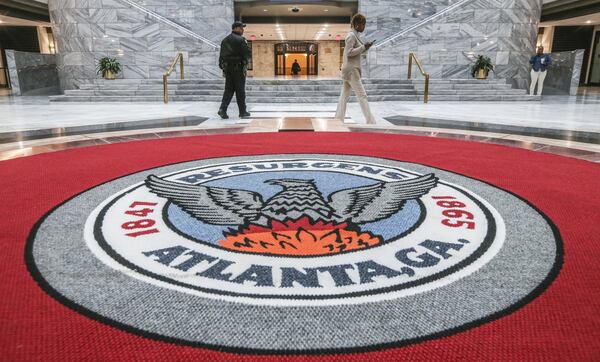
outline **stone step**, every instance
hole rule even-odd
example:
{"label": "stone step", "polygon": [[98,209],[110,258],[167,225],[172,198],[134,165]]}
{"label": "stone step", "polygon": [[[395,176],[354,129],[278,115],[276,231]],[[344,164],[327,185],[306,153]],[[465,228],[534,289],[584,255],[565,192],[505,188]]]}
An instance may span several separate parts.
{"label": "stone step", "polygon": [[[51,102],[163,102],[162,96],[50,96]],[[429,101],[488,101],[493,102],[504,101],[508,102],[521,101],[540,101],[541,97],[537,96],[521,95],[494,95],[490,96],[473,94],[471,95],[430,95]],[[251,96],[247,98],[247,103],[337,103],[338,97],[308,97],[304,98],[290,97],[255,97]],[[198,102],[220,102],[222,96],[173,96],[169,98],[171,102],[185,101]],[[423,95],[413,96],[375,96],[369,96],[369,101],[373,102],[390,101],[423,101]],[[356,102],[355,97],[351,97],[351,102]]]}
{"label": "stone step", "polygon": [[[518,95],[528,93],[524,90],[520,89],[498,90],[474,90],[470,89],[448,90],[444,90],[430,89],[429,95],[492,95]],[[417,94],[423,94],[423,90],[417,90]]]}
{"label": "stone step", "polygon": [[[70,96],[123,96],[127,97],[136,96],[163,96],[163,90],[122,90],[102,89],[100,90],[69,90],[65,91],[65,95]],[[329,91],[263,91],[247,90],[246,94],[249,96],[270,97],[311,97],[334,96],[339,96],[340,89]],[[183,95],[206,95],[223,96],[223,90],[171,90],[167,91],[170,96]],[[414,89],[406,89],[404,90],[369,90],[367,95],[415,95]]]}
{"label": "stone step", "polygon": [[[510,84],[442,84],[444,85],[436,84],[430,84],[429,88],[432,89],[446,90],[461,89],[484,90],[494,89],[495,90],[508,90],[513,88]],[[414,85],[414,88],[418,90],[424,90],[424,85],[420,85]]]}
{"label": "stone step", "polygon": [[[246,93],[249,96],[280,97],[278,96],[291,97],[308,97],[331,96],[340,96],[340,90],[316,92],[314,91],[259,91],[247,90]],[[75,91],[65,92],[66,95],[78,95],[117,96],[154,95],[158,96],[163,94],[163,90],[138,90],[134,91],[122,90],[83,90],[81,91]],[[174,95],[223,95],[223,91],[219,90],[169,90],[167,94]],[[370,95],[415,95],[414,90],[388,91],[390,90],[374,90],[366,92]]]}
{"label": "stone step", "polygon": [[[335,85],[258,85],[248,84],[246,87],[247,90],[267,90],[274,91],[272,90],[283,91],[295,90],[302,91],[322,91],[341,90],[341,84]],[[408,89],[413,90],[413,86],[409,84],[365,84],[364,86],[367,90],[372,89],[385,90],[383,89],[396,90],[404,90]],[[225,85],[211,85],[209,86],[192,84],[178,85],[169,85],[169,88],[181,90],[208,89],[223,89]],[[156,89],[159,87],[152,86],[148,88]],[[140,88],[147,89],[145,86]],[[162,89],[161,85],[160,89]]]}
{"label": "stone step", "polygon": [[[272,86],[268,85],[246,85],[246,91],[314,91],[318,92],[325,91],[339,91],[342,85],[276,85]],[[141,85],[137,86],[121,84],[113,84],[105,86],[90,86],[80,87],[80,90],[94,90],[98,91],[103,90],[151,90],[162,91],[164,86],[156,84]],[[168,84],[168,90],[204,91],[209,90],[216,90],[223,91],[225,84],[201,85],[194,84],[180,85],[174,85]],[[410,85],[377,85],[369,84],[364,86],[367,91],[386,90],[391,92],[404,91],[414,91],[414,87]]]}
{"label": "stone step", "polygon": [[[51,102],[163,102],[162,96],[50,96]],[[261,97],[249,96],[246,103],[337,103],[339,97],[306,97],[302,98],[294,97]],[[199,102],[215,102],[217,103],[221,101],[221,96],[173,96],[168,99],[172,102],[182,101]],[[373,102],[390,101],[414,101],[418,99],[415,95],[380,96],[369,96],[369,101]],[[356,102],[355,97],[351,97],[350,102]]]}
{"label": "stone step", "polygon": [[[430,78],[430,84],[445,84],[449,83],[456,84],[505,84],[507,83],[506,79],[488,79],[484,80],[470,79],[446,79]],[[414,83],[423,83],[424,79],[422,78],[418,78],[409,80]]]}
{"label": "stone step", "polygon": [[[303,85],[326,84],[340,84],[342,80],[335,79],[258,79],[248,78],[246,83],[251,84],[284,85],[294,84]],[[469,79],[430,79],[430,84],[507,84],[506,79],[489,79],[485,80]],[[95,79],[92,84],[106,85],[107,84],[162,84],[162,79],[117,79],[113,80]],[[362,80],[363,84],[423,84],[423,78],[412,79],[410,80],[404,79],[374,79],[366,78]],[[214,79],[200,79],[194,78],[181,80],[176,78],[170,78],[168,81],[169,84],[219,84],[224,82],[224,78]]]}
{"label": "stone step", "polygon": [[[270,80],[268,79],[257,79],[247,78],[247,84],[274,85],[288,85],[292,84],[297,85],[334,85],[341,84],[341,80],[337,79],[315,79],[311,80],[295,79]],[[117,79],[113,80],[97,79],[93,83],[104,86],[108,84],[161,84],[163,83],[162,79]],[[224,79],[186,79],[182,80],[174,78],[168,81],[169,84],[220,84],[224,82]],[[403,79],[363,79],[363,84],[411,84],[411,81]]]}
{"label": "stone step", "polygon": [[[494,95],[490,96],[484,95],[430,95],[429,98],[430,101],[482,101],[497,102],[504,101],[508,102],[521,101],[540,101],[542,97],[535,96],[531,96],[525,94],[521,95]],[[424,96],[420,95],[416,98],[422,102]]]}

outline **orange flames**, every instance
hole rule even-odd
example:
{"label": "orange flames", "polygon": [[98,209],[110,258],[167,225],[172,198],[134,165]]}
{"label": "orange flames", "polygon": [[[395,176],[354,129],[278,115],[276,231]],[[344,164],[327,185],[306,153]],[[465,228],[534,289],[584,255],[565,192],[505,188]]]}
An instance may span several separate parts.
{"label": "orange flames", "polygon": [[234,234],[227,234],[225,239],[220,241],[220,245],[225,248],[236,251],[265,254],[290,255],[322,255],[333,254],[371,247],[381,243],[381,238],[365,232],[349,230],[347,223],[336,224],[319,221],[313,223],[307,218],[302,218],[298,220],[282,222],[273,221],[271,229],[260,226],[252,225]]}

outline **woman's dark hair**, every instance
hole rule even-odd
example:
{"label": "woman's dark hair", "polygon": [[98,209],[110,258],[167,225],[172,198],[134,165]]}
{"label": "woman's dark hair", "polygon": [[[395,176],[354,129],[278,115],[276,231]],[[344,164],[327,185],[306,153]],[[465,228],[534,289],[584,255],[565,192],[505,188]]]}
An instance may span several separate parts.
{"label": "woman's dark hair", "polygon": [[351,21],[351,25],[353,29],[357,26],[361,24],[366,24],[366,17],[363,15],[359,13],[358,13],[353,16]]}

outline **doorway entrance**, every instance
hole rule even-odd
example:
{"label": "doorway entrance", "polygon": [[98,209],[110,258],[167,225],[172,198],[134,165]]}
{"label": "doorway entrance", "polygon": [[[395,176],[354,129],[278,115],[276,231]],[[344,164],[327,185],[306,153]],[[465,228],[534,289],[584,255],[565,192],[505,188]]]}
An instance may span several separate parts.
{"label": "doorway entrance", "polygon": [[308,76],[318,76],[318,43],[308,42],[286,42],[275,44],[274,55],[275,53],[275,76],[288,76],[292,75],[292,66],[296,60],[300,66],[300,70],[299,75]]}

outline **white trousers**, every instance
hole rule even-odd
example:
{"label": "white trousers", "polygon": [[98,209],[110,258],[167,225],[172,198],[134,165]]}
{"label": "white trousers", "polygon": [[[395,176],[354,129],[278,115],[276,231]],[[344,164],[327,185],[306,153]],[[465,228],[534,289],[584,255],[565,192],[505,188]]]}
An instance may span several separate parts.
{"label": "white trousers", "polygon": [[344,121],[346,113],[347,105],[351,95],[351,91],[354,91],[360,105],[363,114],[368,124],[375,124],[376,122],[374,117],[371,112],[366,92],[361,81],[360,71],[356,69],[355,69],[342,73],[343,82],[342,89],[338,104],[335,118]]}
{"label": "white trousers", "polygon": [[534,91],[537,82],[537,95],[541,95],[542,94],[543,86],[544,81],[547,73],[547,71],[541,71],[537,72],[532,69],[531,72],[531,78],[530,95],[534,95]]}

